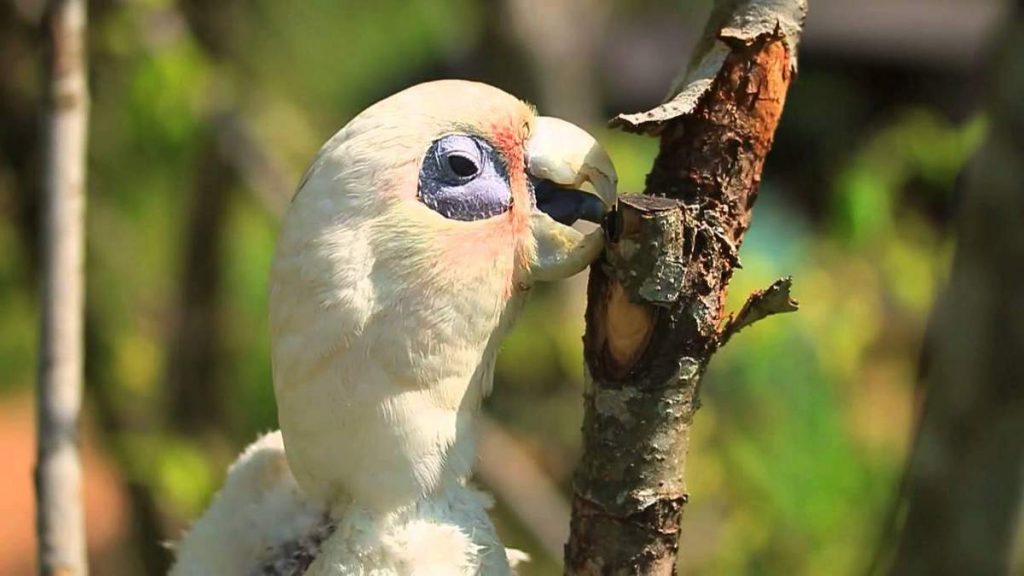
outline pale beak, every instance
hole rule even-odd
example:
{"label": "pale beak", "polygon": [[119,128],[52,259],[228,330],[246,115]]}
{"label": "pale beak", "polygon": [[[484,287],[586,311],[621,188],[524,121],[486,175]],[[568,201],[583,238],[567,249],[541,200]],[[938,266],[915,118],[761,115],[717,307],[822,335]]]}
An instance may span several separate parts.
{"label": "pale beak", "polygon": [[617,174],[609,156],[589,133],[566,121],[550,117],[537,117],[530,137],[526,145],[527,169],[534,187],[537,205],[531,215],[531,224],[537,250],[530,263],[530,278],[539,281],[549,281],[569,277],[583,270],[600,255],[604,242],[604,231],[599,228],[585,235],[570,225],[580,219],[601,223],[604,216],[614,207],[617,196]]}

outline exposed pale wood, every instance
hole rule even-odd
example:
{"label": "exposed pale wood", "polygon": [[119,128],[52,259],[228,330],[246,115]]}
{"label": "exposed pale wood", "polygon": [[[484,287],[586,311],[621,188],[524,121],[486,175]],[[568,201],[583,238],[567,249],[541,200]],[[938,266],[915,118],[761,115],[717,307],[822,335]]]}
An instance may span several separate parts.
{"label": "exposed pale wood", "polygon": [[654,315],[648,308],[631,302],[624,288],[618,282],[613,282],[608,293],[608,310],[607,321],[602,328],[606,333],[606,346],[611,357],[616,365],[625,367],[635,364],[640,354],[646,348],[654,328]]}

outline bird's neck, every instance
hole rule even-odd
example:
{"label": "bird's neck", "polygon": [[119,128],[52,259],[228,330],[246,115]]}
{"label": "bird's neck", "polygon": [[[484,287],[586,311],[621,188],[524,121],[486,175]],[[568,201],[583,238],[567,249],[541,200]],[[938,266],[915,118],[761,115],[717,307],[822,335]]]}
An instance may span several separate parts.
{"label": "bird's neck", "polygon": [[[374,255],[348,253],[343,268],[334,267],[325,279],[311,281],[299,262],[277,257],[271,282],[271,321],[275,392],[288,461],[301,487],[312,499],[332,507],[354,504],[383,511],[410,505],[466,481],[475,459],[474,416],[491,383],[498,345],[522,297],[487,287],[513,263],[489,262],[451,282],[426,286],[392,275],[387,267],[374,266]],[[435,271],[424,270],[421,278]]]}

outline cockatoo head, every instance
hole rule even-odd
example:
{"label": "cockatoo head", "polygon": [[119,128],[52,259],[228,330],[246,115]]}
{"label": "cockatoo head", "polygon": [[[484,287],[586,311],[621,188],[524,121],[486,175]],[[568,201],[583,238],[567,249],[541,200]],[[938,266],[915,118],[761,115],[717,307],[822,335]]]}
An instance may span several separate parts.
{"label": "cockatoo head", "polygon": [[[509,290],[516,281],[524,287],[537,280],[556,280],[579,272],[595,258],[602,246],[601,232],[584,236],[568,226],[578,219],[599,221],[615,202],[617,176],[608,155],[587,132],[565,121],[536,115],[529,105],[487,84],[449,80],[416,85],[366,109],[325,145],[295,196],[293,212],[311,210],[327,221],[342,223],[371,219],[383,222],[367,240],[379,245],[394,240],[459,274],[460,267],[514,256],[514,273],[504,282]],[[322,239],[323,229],[307,227],[305,219],[298,226],[312,240]]]}
{"label": "cockatoo head", "polygon": [[[414,482],[421,492],[430,488],[460,456],[451,451],[463,422],[442,415],[426,423],[412,412],[457,412],[476,404],[489,387],[495,352],[516,301],[534,282],[562,278],[577,273],[597,257],[603,245],[603,230],[583,234],[570,226],[579,218],[599,222],[616,201],[616,173],[608,156],[589,134],[565,121],[537,115],[531,107],[501,90],[479,83],[449,80],[416,85],[367,108],[325,144],[302,182],[283,223],[271,278],[271,322],[275,388],[290,462],[302,487],[327,499],[340,492],[357,495],[380,489],[403,463],[349,449],[344,467],[384,468],[365,488],[348,472],[323,461],[330,442],[384,442],[391,433],[402,449],[408,448]],[[363,411],[367,421],[352,421],[348,409]],[[456,462],[459,474],[471,462]]]}

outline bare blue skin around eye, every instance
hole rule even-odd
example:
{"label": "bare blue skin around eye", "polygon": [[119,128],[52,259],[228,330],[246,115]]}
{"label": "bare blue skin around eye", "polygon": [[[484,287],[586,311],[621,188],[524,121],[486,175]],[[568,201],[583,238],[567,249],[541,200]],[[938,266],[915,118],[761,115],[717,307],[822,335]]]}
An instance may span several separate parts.
{"label": "bare blue skin around eye", "polygon": [[[424,158],[419,175],[419,199],[428,207],[449,219],[464,221],[480,220],[507,212],[511,208],[512,198],[505,163],[494,148],[482,138],[461,134],[452,134],[442,137],[433,143]],[[459,157],[452,162],[453,155]]]}

